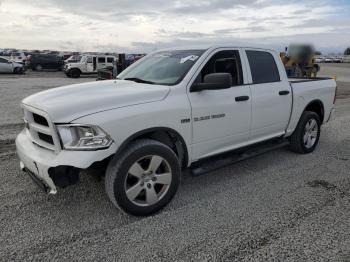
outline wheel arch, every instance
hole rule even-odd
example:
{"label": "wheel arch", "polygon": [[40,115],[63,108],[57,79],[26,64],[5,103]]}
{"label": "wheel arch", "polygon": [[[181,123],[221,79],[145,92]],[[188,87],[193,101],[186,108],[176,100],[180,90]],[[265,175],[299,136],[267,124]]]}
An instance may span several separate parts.
{"label": "wheel arch", "polygon": [[308,103],[303,111],[303,112],[308,111],[314,112],[319,115],[321,123],[322,124],[324,120],[324,106],[322,101],[318,99],[315,99]]}
{"label": "wheel arch", "polygon": [[80,73],[81,75],[82,73],[81,69],[77,67],[72,67],[74,68],[71,68],[67,71],[69,72],[74,70],[78,70]]}
{"label": "wheel arch", "polygon": [[187,144],[181,135],[175,130],[171,128],[165,127],[152,127],[139,131],[132,135],[127,138],[119,147],[116,153],[117,155],[124,151],[130,143],[138,139],[145,138],[150,138],[165,144],[171,148],[175,152],[179,159],[182,167],[187,167],[189,159]]}

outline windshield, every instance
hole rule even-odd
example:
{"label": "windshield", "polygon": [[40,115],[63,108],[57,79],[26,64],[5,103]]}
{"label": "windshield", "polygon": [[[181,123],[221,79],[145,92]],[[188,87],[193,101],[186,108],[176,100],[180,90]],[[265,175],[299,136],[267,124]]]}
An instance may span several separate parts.
{"label": "windshield", "polygon": [[180,82],[191,68],[197,60],[204,52],[206,50],[172,50],[170,51],[163,51],[159,52],[149,55],[144,58],[140,62],[129,67],[119,74],[117,78],[127,80],[151,84],[174,85]]}
{"label": "windshield", "polygon": [[66,60],[69,61],[70,63],[79,62],[84,59],[80,56],[78,55],[72,55],[74,56],[71,56]]}

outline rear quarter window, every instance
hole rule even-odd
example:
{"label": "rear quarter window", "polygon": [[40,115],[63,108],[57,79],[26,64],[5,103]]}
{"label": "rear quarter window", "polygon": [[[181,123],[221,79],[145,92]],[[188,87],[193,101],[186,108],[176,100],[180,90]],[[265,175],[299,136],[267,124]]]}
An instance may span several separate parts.
{"label": "rear quarter window", "polygon": [[263,51],[259,51],[247,50],[246,52],[248,59],[252,76],[253,84],[276,82],[280,81],[280,77],[278,69],[274,58],[270,53]]}

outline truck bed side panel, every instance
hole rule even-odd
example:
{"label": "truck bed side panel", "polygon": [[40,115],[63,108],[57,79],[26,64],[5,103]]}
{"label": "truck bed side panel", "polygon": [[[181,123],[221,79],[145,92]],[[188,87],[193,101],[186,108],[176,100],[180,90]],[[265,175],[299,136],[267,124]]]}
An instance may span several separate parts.
{"label": "truck bed side panel", "polygon": [[336,87],[336,82],[332,79],[324,79],[326,80],[308,81],[297,81],[291,82],[292,89],[293,93],[293,105],[291,118],[287,129],[286,136],[290,135],[294,131],[303,112],[308,105],[312,102],[318,100],[322,102],[324,109],[324,115],[323,124],[327,121],[331,111],[334,106],[333,103]]}

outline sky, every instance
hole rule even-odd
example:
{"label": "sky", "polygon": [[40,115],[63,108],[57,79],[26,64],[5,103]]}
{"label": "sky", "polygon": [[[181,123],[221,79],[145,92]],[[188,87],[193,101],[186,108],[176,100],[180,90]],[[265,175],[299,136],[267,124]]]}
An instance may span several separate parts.
{"label": "sky", "polygon": [[82,51],[123,52],[141,53],[176,46],[183,46],[217,44],[247,45],[254,46],[266,46],[281,50],[290,43],[310,43],[315,45],[316,49],[325,52],[343,52],[350,44],[350,0],[306,0],[302,1],[258,0],[179,0],[172,1],[160,0],[99,0],[0,0],[0,48],[39,49]]}

